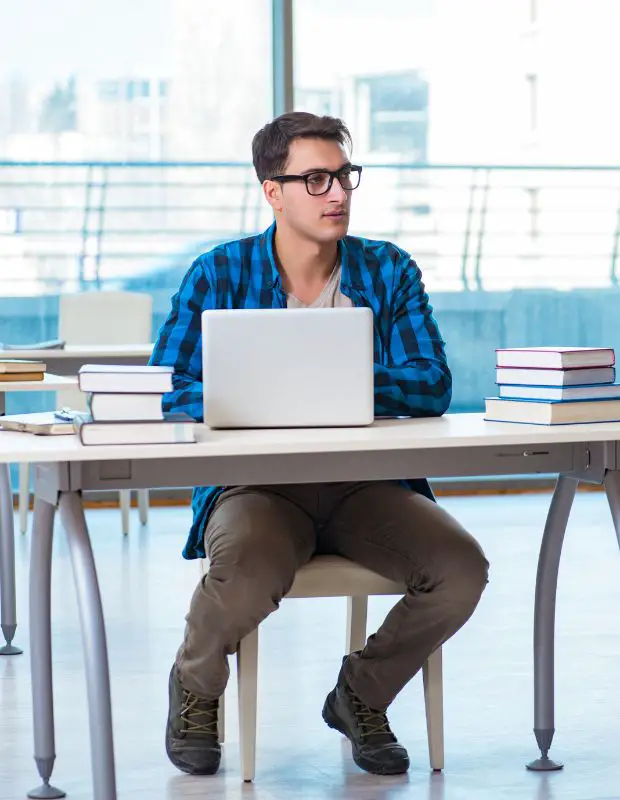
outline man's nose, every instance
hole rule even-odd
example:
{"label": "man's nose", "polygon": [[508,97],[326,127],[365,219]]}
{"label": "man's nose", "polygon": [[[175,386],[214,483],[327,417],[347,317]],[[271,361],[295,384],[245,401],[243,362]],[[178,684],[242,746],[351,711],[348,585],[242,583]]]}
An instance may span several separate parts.
{"label": "man's nose", "polygon": [[344,202],[348,196],[346,192],[343,188],[338,178],[334,177],[331,188],[328,192],[328,199],[332,201],[337,201]]}

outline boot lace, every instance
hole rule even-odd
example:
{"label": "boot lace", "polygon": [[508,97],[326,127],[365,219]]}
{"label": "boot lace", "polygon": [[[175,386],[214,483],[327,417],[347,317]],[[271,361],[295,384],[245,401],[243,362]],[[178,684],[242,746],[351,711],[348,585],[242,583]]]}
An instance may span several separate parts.
{"label": "boot lace", "polygon": [[180,713],[181,718],[186,722],[187,727],[186,729],[187,733],[217,736],[218,732],[217,728],[218,716],[218,701],[212,701],[201,698],[187,691],[184,691],[182,705]]}
{"label": "boot lace", "polygon": [[371,708],[363,703],[353,692],[349,690],[349,696],[352,702],[354,713],[360,729],[362,738],[377,737],[392,742],[397,740],[390,728],[386,713]]}

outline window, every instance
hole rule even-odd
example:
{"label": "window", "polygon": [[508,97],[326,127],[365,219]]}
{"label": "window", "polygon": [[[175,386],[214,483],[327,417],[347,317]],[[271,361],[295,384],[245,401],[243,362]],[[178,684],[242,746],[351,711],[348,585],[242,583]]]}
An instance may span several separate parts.
{"label": "window", "polygon": [[[354,159],[366,168],[352,208],[352,233],[393,240],[421,260],[428,287],[452,290],[600,286],[617,281],[617,174],[496,169],[493,165],[563,164],[617,163],[620,121],[614,105],[599,99],[612,96],[618,57],[613,41],[614,0],[592,0],[586,13],[560,0],[382,0],[356,0],[354,10],[349,0],[296,0],[294,10],[295,107],[340,116],[348,124],[354,143]],[[574,58],[576,40],[580,41],[580,58]],[[582,26],[590,36],[578,34]]]}
{"label": "window", "polygon": [[150,94],[150,86],[148,80],[129,80],[126,85],[126,96],[129,101],[138,98],[148,98]]}
{"label": "window", "polygon": [[[523,291],[505,301],[486,302],[491,293],[545,288],[552,300],[558,290],[607,289],[620,286],[620,167],[620,118],[614,100],[618,73],[617,0],[370,0],[293,0],[294,107],[344,118],[353,134],[355,162],[365,166],[361,185],[355,194],[351,232],[394,241],[420,260],[427,288],[456,312],[444,333],[453,344],[452,366],[483,370],[488,390],[489,365],[460,345],[483,342],[486,358],[494,346],[551,342],[557,332],[566,343],[595,344],[614,324],[600,321],[590,298],[577,295],[571,311]],[[264,229],[271,217],[250,164],[252,134],[272,117],[272,0],[0,0],[0,294],[34,295],[92,288],[158,290],[160,304],[175,289],[194,257],[219,242]],[[480,402],[480,381],[460,382],[461,408]],[[0,340],[16,336],[7,317]],[[531,340],[521,341],[525,320],[532,324]],[[54,326],[47,321],[38,336],[45,339]]]}
{"label": "window", "polygon": [[98,83],[97,89],[98,99],[103,102],[110,101],[114,101],[120,99],[122,88],[122,82],[115,80],[103,80]]}
{"label": "window", "polygon": [[[356,0],[354,6],[347,0],[296,0],[294,7],[295,100],[297,108],[311,110],[317,107],[317,98],[330,97],[330,111],[343,117],[351,129],[359,160],[382,161],[473,163],[510,163],[521,158],[525,141],[524,119],[528,101],[521,72],[523,44],[529,0],[385,0]],[[325,42],[324,49],[317,49],[317,38]]]}
{"label": "window", "polygon": [[[150,104],[153,129],[142,142],[141,159],[155,160],[165,155],[174,160],[249,160],[251,135],[270,118],[272,103],[271,70],[271,0],[137,0],[129,3],[124,0],[54,0],[23,0],[3,8],[0,21],[0,158],[73,160],[126,159],[137,147],[123,121],[130,103]],[[164,134],[159,130],[159,118],[165,114],[170,119]],[[119,119],[114,134],[110,138],[109,115]]]}
{"label": "window", "polygon": [[[0,292],[21,294],[95,288],[137,288],[144,291],[159,281],[174,287],[195,256],[218,241],[256,232],[266,220],[259,185],[251,169],[251,138],[272,116],[271,0],[88,0],[21,0],[0,11],[0,161],[20,161],[20,166],[0,165],[3,213],[0,232]],[[19,230],[6,229],[13,219],[19,219]],[[197,166],[177,167],[178,162],[198,162]],[[93,269],[85,270],[86,256]]]}
{"label": "window", "polygon": [[399,73],[355,78],[355,94],[364,93],[368,99],[368,145],[371,153],[398,153],[406,157],[410,163],[427,163],[428,123],[428,83],[421,74],[414,70]]}

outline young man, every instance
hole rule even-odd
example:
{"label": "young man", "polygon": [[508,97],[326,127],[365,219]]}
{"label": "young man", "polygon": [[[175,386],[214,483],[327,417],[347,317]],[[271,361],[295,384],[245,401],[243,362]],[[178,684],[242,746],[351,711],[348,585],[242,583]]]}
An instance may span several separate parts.
{"label": "young man", "polygon": [[[191,602],[184,639],[170,674],[166,749],[172,763],[190,774],[212,774],[218,769],[221,755],[217,735],[217,707],[229,676],[227,660],[242,639],[275,609],[291,586],[297,570],[318,550],[347,557],[392,579],[405,581],[408,590],[364,648],[344,659],[334,689],[328,694],[322,713],[327,724],[350,738],[355,762],[365,770],[382,775],[406,772],[410,758],[389,727],[385,709],[432,653],[464,624],[476,607],[487,580],[488,563],[476,541],[434,500],[426,481],[263,486],[205,487],[193,491],[194,520],[184,552],[186,558],[209,557],[209,570],[196,589]],[[451,397],[451,379],[441,338],[415,261],[393,244],[347,236],[352,193],[359,183],[362,169],[350,163],[351,136],[339,120],[295,111],[278,117],[257,133],[253,141],[253,163],[276,222],[263,234],[219,246],[196,259],[172,300],[172,309],[160,332],[151,363],[174,366],[174,391],[165,397],[165,407],[202,420],[201,311],[213,308],[253,308],[369,306],[375,317],[375,413],[382,416],[439,416],[447,410]]]}

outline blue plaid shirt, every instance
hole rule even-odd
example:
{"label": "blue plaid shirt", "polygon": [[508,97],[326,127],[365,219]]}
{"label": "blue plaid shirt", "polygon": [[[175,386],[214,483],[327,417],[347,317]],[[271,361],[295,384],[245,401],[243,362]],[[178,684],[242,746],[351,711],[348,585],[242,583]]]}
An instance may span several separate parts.
{"label": "blue plaid shirt", "polygon": [[[407,417],[441,416],[450,404],[452,379],[446,360],[443,341],[433,317],[419,268],[406,252],[391,243],[347,236],[338,243],[342,270],[341,292],[350,298],[354,306],[371,308],[374,316],[374,388],[376,416]],[[275,223],[262,234],[220,245],[195,260],[172,299],[171,310],[158,335],[150,363],[174,367],[173,391],[164,396],[164,411],[184,411],[198,421],[203,420],[203,390],[201,328],[201,312],[206,309],[259,308],[283,308],[288,304],[273,252]],[[187,559],[205,557],[203,538],[207,519],[223,487],[196,487],[193,493],[193,522],[183,554]],[[430,488],[425,480],[406,481],[407,486],[432,498]]]}

